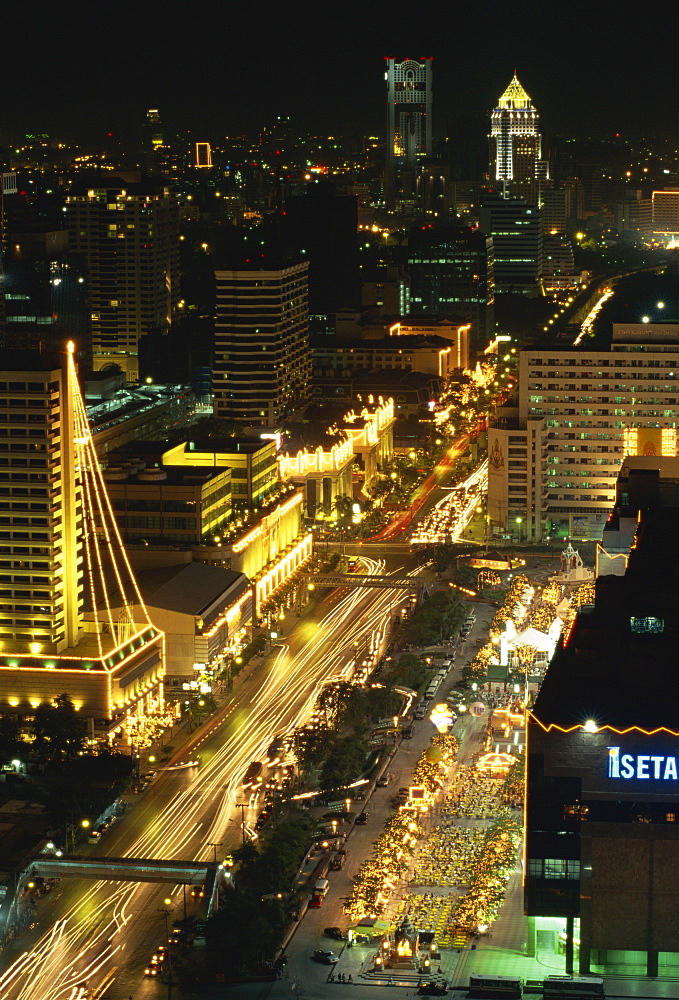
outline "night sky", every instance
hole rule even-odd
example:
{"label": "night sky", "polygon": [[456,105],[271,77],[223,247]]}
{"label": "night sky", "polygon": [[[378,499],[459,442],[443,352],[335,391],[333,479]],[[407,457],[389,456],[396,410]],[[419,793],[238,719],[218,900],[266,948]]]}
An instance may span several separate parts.
{"label": "night sky", "polygon": [[679,3],[549,2],[441,2],[437,0],[386,3],[380,0],[326,4],[194,0],[180,5],[148,0],[105,2],[24,0],[3,16],[2,74],[4,94],[0,119],[0,143],[38,130],[69,139],[93,140],[110,129],[122,137],[137,128],[148,106],[158,106],[167,124],[212,140],[244,130],[255,131],[271,116],[289,113],[301,129],[346,132],[352,128],[382,135],[384,116],[383,56],[434,56],[435,132],[445,134],[447,123],[465,113],[491,109],[515,69],[541,115],[544,132],[565,135],[674,135],[679,119],[679,86],[676,62]]}

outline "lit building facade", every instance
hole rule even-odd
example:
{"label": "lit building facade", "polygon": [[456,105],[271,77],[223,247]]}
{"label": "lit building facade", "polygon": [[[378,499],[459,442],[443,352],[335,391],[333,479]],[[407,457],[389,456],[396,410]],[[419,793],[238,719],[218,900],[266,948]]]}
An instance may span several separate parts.
{"label": "lit building facade", "polygon": [[533,296],[540,294],[543,269],[543,231],[540,209],[521,198],[485,197],[480,212],[480,222],[482,231],[492,238],[494,261],[495,291],[499,293],[517,293]]}
{"label": "lit building facade", "polygon": [[521,352],[519,371],[519,409],[499,411],[489,430],[489,466],[488,511],[492,526],[521,538],[536,540],[559,533],[575,538],[599,539],[614,497],[615,481],[625,454],[676,455],[679,410],[679,324],[639,324],[613,324],[613,342],[608,350],[591,351],[569,348],[530,348]]}
{"label": "lit building facade", "polygon": [[160,467],[135,469],[134,462],[121,466],[109,466],[103,474],[121,535],[126,544],[185,546],[204,544],[227,525],[232,515],[231,492],[231,469],[217,469]]}
{"label": "lit building facade", "polygon": [[675,243],[679,235],[679,187],[657,190],[652,192],[652,233],[660,239],[668,239]]}
{"label": "lit building facade", "polygon": [[[136,582],[125,557],[96,457],[71,353],[64,359],[26,351],[5,351],[0,376],[0,495],[3,511],[0,519],[2,611],[0,615],[0,711],[27,716],[39,705],[66,691],[95,731],[107,736],[133,716],[138,728],[147,714],[161,711],[163,702],[164,650],[162,633],[153,626],[147,614],[137,626],[126,613],[114,616],[107,600],[106,573],[115,569],[128,606],[137,593]],[[103,609],[87,619],[86,610],[103,602]]]}
{"label": "lit building facade", "polygon": [[260,268],[254,265],[236,270],[215,271],[217,296],[213,377],[213,392],[215,415],[240,421],[245,425],[274,427],[306,403],[310,396],[311,360],[308,326],[308,262],[272,269]]}
{"label": "lit building facade", "polygon": [[538,128],[539,116],[530,98],[515,74],[491,115],[490,149],[491,171],[491,180],[496,183],[504,195],[525,199],[530,204],[538,204],[541,183],[548,179],[548,165],[542,158],[541,135]]}
{"label": "lit building facade", "polygon": [[386,59],[385,79],[387,86],[386,199],[388,208],[393,208],[399,187],[402,173],[407,172],[410,176],[410,185],[415,188],[415,170],[419,160],[432,155],[432,58],[396,60],[390,57]]}
{"label": "lit building facade", "polygon": [[139,378],[138,345],[140,337],[155,330],[167,330],[173,321],[179,298],[179,260],[178,205],[176,197],[166,188],[158,187],[137,174],[129,180],[113,177],[89,187],[74,188],[66,200],[64,217],[69,230],[71,251],[82,255],[87,267],[93,368],[98,369],[110,363],[118,364],[131,382]]}
{"label": "lit building facade", "polygon": [[314,450],[299,450],[296,455],[282,454],[278,455],[279,475],[282,480],[303,487],[306,503],[306,513],[308,517],[329,516],[337,497],[353,496],[352,471],[354,460],[354,450],[351,438],[343,434],[338,436],[337,442],[325,448],[320,445]]}
{"label": "lit building facade", "polygon": [[237,505],[257,508],[266,502],[268,496],[278,485],[277,463],[276,456],[277,447],[275,439],[235,438],[196,440],[183,442],[163,452],[162,463],[169,466],[205,468],[214,467],[227,467],[230,471],[232,500]]}

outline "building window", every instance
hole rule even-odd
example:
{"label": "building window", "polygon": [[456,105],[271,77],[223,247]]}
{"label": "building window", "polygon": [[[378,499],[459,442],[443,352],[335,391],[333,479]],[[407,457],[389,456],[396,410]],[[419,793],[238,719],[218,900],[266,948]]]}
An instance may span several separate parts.
{"label": "building window", "polygon": [[630,617],[630,629],[632,633],[645,634],[660,634],[664,632],[664,619],[660,618],[647,616],[648,617]]}
{"label": "building window", "polygon": [[528,876],[532,878],[539,878],[549,880],[578,880],[580,877],[580,860],[554,859],[528,859]]}

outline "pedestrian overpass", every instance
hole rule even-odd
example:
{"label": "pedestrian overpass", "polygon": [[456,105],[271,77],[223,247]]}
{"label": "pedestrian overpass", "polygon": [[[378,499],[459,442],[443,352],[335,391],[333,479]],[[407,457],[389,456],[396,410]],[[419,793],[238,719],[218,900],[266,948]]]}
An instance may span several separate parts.
{"label": "pedestrian overpass", "polygon": [[302,578],[306,581],[315,585],[331,587],[371,587],[387,589],[402,589],[414,592],[424,589],[424,582],[421,578],[410,576],[403,577],[380,575],[368,575],[353,573],[327,573],[323,574],[303,574]]}
{"label": "pedestrian overpass", "polygon": [[27,883],[36,876],[48,879],[63,878],[76,878],[123,882],[163,883],[204,886],[208,917],[218,909],[219,891],[220,886],[232,886],[231,877],[224,866],[215,862],[169,861],[150,859],[77,856],[58,856],[54,854],[41,854],[30,862],[15,880],[15,885],[7,891],[0,909],[0,918],[9,923],[13,910]]}

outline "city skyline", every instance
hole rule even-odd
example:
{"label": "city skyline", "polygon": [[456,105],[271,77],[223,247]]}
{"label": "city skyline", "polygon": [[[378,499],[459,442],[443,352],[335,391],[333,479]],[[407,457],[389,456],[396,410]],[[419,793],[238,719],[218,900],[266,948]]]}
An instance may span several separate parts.
{"label": "city skyline", "polygon": [[[358,129],[382,136],[384,129],[384,57],[434,57],[434,131],[445,134],[449,122],[466,113],[490,111],[515,70],[540,109],[544,132],[581,135],[668,131],[679,107],[673,84],[669,43],[679,16],[666,4],[655,5],[653,22],[634,22],[634,52],[625,55],[631,39],[630,26],[610,19],[607,6],[593,11],[580,2],[568,8],[569,18],[534,3],[521,4],[511,12],[521,30],[514,33],[505,19],[466,9],[457,20],[455,33],[449,36],[436,21],[392,29],[380,3],[361,13],[360,31],[353,19],[344,17],[328,31],[302,9],[293,26],[276,15],[256,24],[247,11],[226,11],[209,0],[198,0],[189,24],[171,22],[154,2],[134,12],[134,31],[123,7],[117,27],[109,25],[107,12],[75,1],[66,12],[41,3],[31,26],[30,47],[7,46],[6,77],[14,85],[0,124],[0,142],[27,132],[51,132],[88,142],[109,132],[126,137],[141,126],[147,107],[158,107],[164,120],[181,130],[206,133],[208,138],[254,127],[277,114],[288,114],[299,128]],[[657,32],[657,19],[665,12],[663,32]],[[28,58],[40,72],[26,71]]]}

